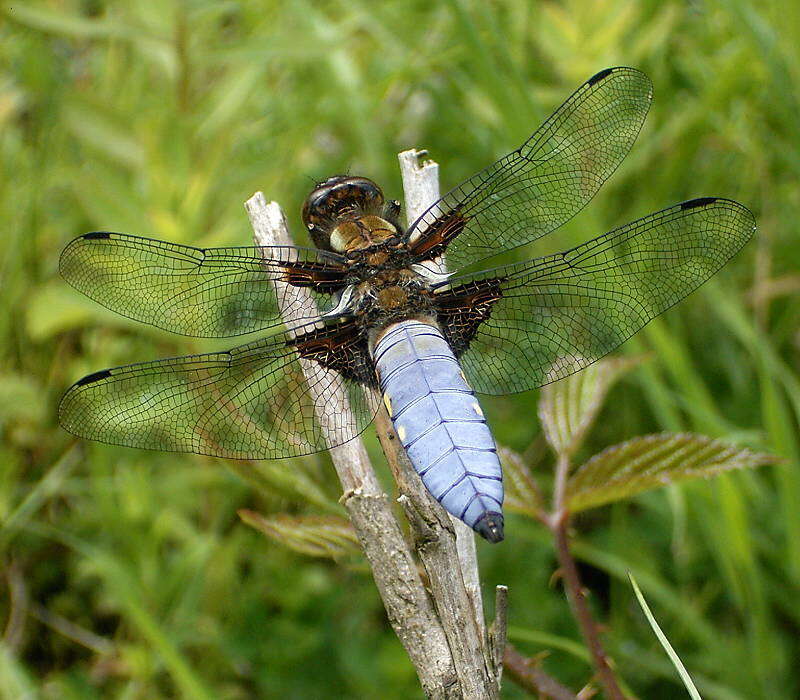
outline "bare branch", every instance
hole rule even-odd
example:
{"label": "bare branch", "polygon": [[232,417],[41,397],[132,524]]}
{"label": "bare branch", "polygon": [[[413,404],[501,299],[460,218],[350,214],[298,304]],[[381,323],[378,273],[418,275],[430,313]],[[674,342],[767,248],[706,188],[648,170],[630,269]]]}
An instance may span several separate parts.
{"label": "bare branch", "polygon": [[[439,197],[439,164],[426,158],[428,152],[411,149],[402,152],[398,155],[403,183],[407,223],[411,223],[424,213]],[[474,531],[461,521],[451,516],[456,536],[457,547],[465,586],[475,609],[475,617],[482,635],[486,634]],[[440,265],[444,270],[444,261],[440,260]]]}
{"label": "bare branch", "polygon": [[427,158],[427,152],[411,149],[402,152],[398,155],[404,191],[404,201],[407,223],[411,224],[429,208],[433,203],[439,199],[439,164]]}
{"label": "bare branch", "polygon": [[[453,692],[457,680],[447,638],[430,599],[418,575],[413,556],[393,514],[387,497],[381,488],[361,440],[357,439],[330,450],[333,462],[344,491],[343,500],[370,565],[390,622],[416,669],[425,694],[433,698],[454,697]],[[284,216],[277,202],[267,203],[262,193],[257,191],[245,204],[254,231],[256,244],[267,246],[292,244]],[[303,317],[316,308],[313,299],[306,289],[288,286],[277,298],[286,300],[288,309],[296,299],[303,299]],[[326,390],[326,402],[335,404],[337,412],[350,411],[346,393],[340,381],[332,391]],[[319,374],[327,371],[311,361],[300,360],[308,382],[309,391],[314,392]],[[324,430],[329,420],[325,411],[317,416]],[[284,317],[288,324],[293,320],[287,312]]]}
{"label": "bare branch", "polygon": [[577,696],[571,691],[539,668],[535,659],[529,659],[525,657],[510,644],[505,647],[504,661],[509,677],[513,679],[515,683],[524,689],[536,694],[540,697],[555,700],[577,700]]}
{"label": "bare branch", "polygon": [[498,683],[502,676],[503,660],[504,652],[507,640],[507,620],[508,598],[508,588],[503,585],[498,585],[495,590],[495,617],[490,628],[489,639],[493,662]]}

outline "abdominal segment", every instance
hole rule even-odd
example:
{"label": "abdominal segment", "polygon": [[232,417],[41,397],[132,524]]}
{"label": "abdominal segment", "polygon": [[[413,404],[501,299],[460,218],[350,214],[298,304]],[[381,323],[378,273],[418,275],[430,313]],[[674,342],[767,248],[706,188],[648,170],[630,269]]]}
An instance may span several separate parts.
{"label": "abdominal segment", "polygon": [[412,463],[426,487],[448,512],[459,518],[491,542],[503,540],[503,495],[502,474],[495,443],[474,393],[467,383],[454,354],[437,327],[415,320],[405,320],[392,325],[376,342],[373,353],[382,393],[398,436]]}

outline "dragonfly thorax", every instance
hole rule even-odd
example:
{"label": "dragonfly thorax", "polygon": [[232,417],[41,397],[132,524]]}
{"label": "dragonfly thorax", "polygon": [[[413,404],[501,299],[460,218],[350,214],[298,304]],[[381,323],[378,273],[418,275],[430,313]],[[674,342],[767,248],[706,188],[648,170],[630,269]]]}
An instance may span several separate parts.
{"label": "dragonfly thorax", "polygon": [[[335,252],[346,253],[375,246],[396,237],[398,232],[394,224],[379,216],[369,214],[344,221],[335,226],[331,231],[329,239],[330,246]],[[378,265],[386,263],[386,252],[373,254],[383,258],[370,263]]]}
{"label": "dragonfly thorax", "polygon": [[366,326],[379,327],[398,318],[404,318],[419,312],[428,313],[431,307],[430,285],[424,278],[411,269],[388,269],[377,273],[357,285],[352,300],[353,313],[360,314]]}

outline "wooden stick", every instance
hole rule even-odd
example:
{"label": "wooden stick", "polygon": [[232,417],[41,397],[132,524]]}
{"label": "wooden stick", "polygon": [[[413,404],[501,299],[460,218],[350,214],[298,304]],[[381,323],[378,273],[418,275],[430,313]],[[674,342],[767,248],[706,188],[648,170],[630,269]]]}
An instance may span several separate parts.
{"label": "wooden stick", "polygon": [[[416,668],[426,694],[430,697],[493,699],[499,697],[499,664],[495,658],[485,628],[473,532],[451,516],[430,496],[408,460],[382,404],[376,419],[376,431],[401,493],[400,500],[410,520],[416,550],[428,576],[433,602],[427,597],[413,568],[413,559],[359,439],[331,450],[333,462],[345,492],[343,498],[373,572],[390,620]],[[438,196],[438,166],[432,162],[421,163],[418,151],[400,153],[409,218],[424,211]],[[245,203],[259,245],[291,245],[291,241],[282,212],[276,203],[267,204],[260,192]],[[303,299],[301,317],[316,307],[308,290],[293,287],[282,290],[278,297],[290,300]],[[332,396],[326,391],[326,403],[335,402],[337,412],[349,410],[344,386],[339,382]],[[300,361],[312,392],[320,373],[328,372],[311,361]],[[324,431],[330,418],[327,410],[317,416]],[[286,314],[287,324],[293,320]]]}
{"label": "wooden stick", "polygon": [[[404,503],[414,531],[418,554],[428,574],[435,603],[449,641],[457,671],[465,691],[474,692],[481,698],[499,697],[499,673],[493,657],[485,626],[474,533],[461,521],[447,514],[425,488],[396,439],[391,423],[385,411],[381,410],[378,416],[378,433],[385,450],[392,446],[394,454],[386,453],[401,492],[406,498]],[[412,223],[439,198],[438,164],[426,158],[427,153],[412,149],[398,154],[403,181],[407,223]],[[444,270],[444,260],[438,260],[439,268]]]}
{"label": "wooden stick", "polygon": [[508,598],[508,588],[503,585],[498,585],[495,590],[495,616],[490,629],[489,638],[490,646],[492,654],[492,658],[498,679],[500,679],[502,674],[503,662],[507,639],[507,620]]}
{"label": "wooden stick", "polygon": [[[369,563],[390,622],[413,663],[424,691],[430,698],[450,698],[457,679],[448,641],[433,605],[419,577],[413,556],[396,520],[387,497],[381,488],[361,440],[356,439],[330,450],[333,463],[343,488],[342,501],[347,509],[363,550]],[[245,204],[254,232],[256,244],[263,246],[292,245],[285,218],[278,204],[274,202],[267,203],[262,192],[256,192]],[[277,296],[285,301],[285,320],[289,326],[293,320],[287,309],[302,299],[303,309],[298,315],[308,316],[316,312],[316,304],[307,289],[286,286]],[[310,392],[314,393],[320,373],[326,371],[314,362],[300,360]],[[326,401],[336,404],[336,411],[349,411],[349,404],[342,382],[331,392],[326,392]],[[328,420],[325,411],[318,415],[324,430]]]}
{"label": "wooden stick", "polygon": [[[426,211],[429,206],[439,199],[439,168],[437,163],[426,158],[427,153],[412,149],[400,153],[398,157],[403,182],[406,218],[409,225]],[[456,534],[456,542],[465,586],[475,609],[475,616],[482,635],[486,634],[483,606],[475,541],[475,533],[463,521],[451,516],[451,521]],[[440,266],[444,269],[444,261],[440,261]]]}

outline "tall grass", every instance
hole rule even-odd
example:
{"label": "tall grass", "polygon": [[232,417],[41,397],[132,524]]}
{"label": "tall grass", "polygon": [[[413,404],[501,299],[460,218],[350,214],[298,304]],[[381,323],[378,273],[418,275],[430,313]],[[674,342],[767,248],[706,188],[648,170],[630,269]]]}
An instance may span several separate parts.
{"label": "tall grass", "polygon": [[[704,195],[730,196],[752,207],[759,221],[758,239],[711,283],[636,336],[626,351],[650,350],[651,360],[614,391],[587,451],[647,431],[692,429],[783,455],[781,466],[646,495],[582,519],[575,547],[622,677],[644,698],[678,697],[682,691],[631,597],[626,571],[632,571],[665,632],[705,698],[797,698],[800,645],[800,379],[797,374],[800,307],[800,125],[800,5],[781,2],[647,0],[372,2],[361,0],[270,2],[40,0],[4,5],[0,34],[0,221],[0,353],[0,563],[6,574],[0,585],[0,692],[15,698],[27,691],[46,697],[407,697],[418,692],[415,677],[364,572],[302,558],[272,545],[238,521],[235,510],[336,512],[336,488],[325,457],[231,468],[219,460],[74,443],[54,422],[58,396],[77,377],[104,367],[212,347],[117,318],[69,290],[56,274],[59,250],[72,236],[94,229],[116,230],[199,245],[246,245],[250,238],[242,203],[256,188],[285,204],[299,233],[298,207],[312,180],[342,171],[364,173],[400,194],[395,152],[410,146],[427,147],[443,167],[443,185],[451,185],[515,146],[581,81],[603,67],[624,63],[644,69],[656,85],[655,103],[636,147],[593,203],[546,245],[561,248],[681,199]],[[548,585],[555,561],[547,537],[525,519],[510,517],[507,542],[480,550],[486,583],[511,586],[511,640],[530,655],[549,650],[544,668],[576,686],[589,672],[561,596]],[[539,431],[534,393],[483,401],[500,442],[522,450]]]}

